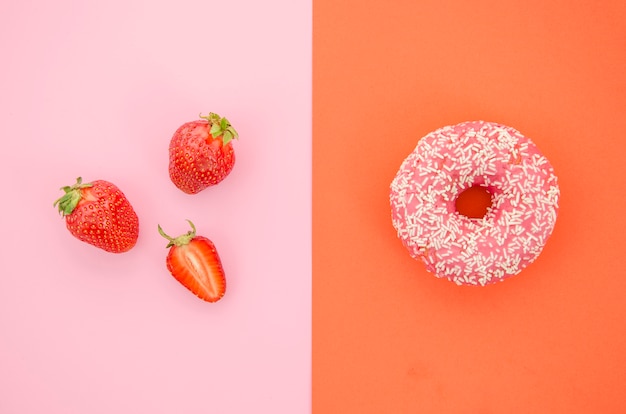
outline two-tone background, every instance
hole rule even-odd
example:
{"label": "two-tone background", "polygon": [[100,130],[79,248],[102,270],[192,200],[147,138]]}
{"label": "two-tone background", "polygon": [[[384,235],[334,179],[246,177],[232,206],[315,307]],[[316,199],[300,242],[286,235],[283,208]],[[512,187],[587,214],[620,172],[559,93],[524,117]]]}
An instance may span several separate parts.
{"label": "two-tone background", "polygon": [[[626,259],[625,180],[626,82],[626,8],[621,1],[594,2],[375,0],[256,1],[30,1],[0,3],[0,86],[2,210],[0,217],[0,413],[7,413],[467,413],[622,413],[626,404]],[[509,124],[532,138],[556,168],[561,188],[561,210],[554,233],[540,258],[519,276],[491,288],[462,288],[431,276],[405,252],[391,228],[387,194],[393,174],[420,137],[440,126],[478,118]],[[124,255],[110,255],[72,239],[51,204],[79,174],[86,180],[107,179],[122,188],[139,214],[141,234],[136,248]],[[228,117],[240,133],[235,170],[222,184],[192,197],[171,185],[167,172],[167,144],[177,126],[210,110]],[[155,231],[159,223],[172,235],[187,231],[186,218],[218,246],[228,277],[228,294],[217,304],[202,303],[178,285],[165,270],[166,241]]]}

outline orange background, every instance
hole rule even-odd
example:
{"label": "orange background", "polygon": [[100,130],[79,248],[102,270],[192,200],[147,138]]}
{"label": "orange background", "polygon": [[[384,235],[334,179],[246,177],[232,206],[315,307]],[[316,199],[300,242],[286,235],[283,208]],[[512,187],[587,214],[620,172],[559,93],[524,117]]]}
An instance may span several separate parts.
{"label": "orange background", "polygon": [[[313,413],[626,413],[626,218],[625,178],[626,128],[626,2],[564,1],[314,0],[313,130]],[[558,174],[562,195],[556,228],[540,258],[519,276],[486,288],[458,287],[425,271],[423,264],[411,258],[396,236],[390,218],[388,187],[402,160],[413,150],[419,138],[440,126],[476,119],[506,123],[530,137],[550,160]]]}

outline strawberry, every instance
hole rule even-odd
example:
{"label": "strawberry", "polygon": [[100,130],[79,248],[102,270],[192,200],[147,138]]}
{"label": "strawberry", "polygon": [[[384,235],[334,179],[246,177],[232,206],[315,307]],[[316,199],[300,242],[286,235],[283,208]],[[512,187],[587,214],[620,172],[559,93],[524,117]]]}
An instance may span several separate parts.
{"label": "strawberry", "polygon": [[209,302],[216,302],[224,296],[226,287],[225,274],[217,251],[213,242],[205,237],[196,235],[196,229],[192,221],[188,220],[192,230],[180,236],[173,238],[164,233],[160,225],[158,225],[158,233],[169,241],[166,247],[170,248],[166,260],[167,268],[174,278],[199,298]]}
{"label": "strawberry", "polygon": [[232,140],[238,138],[238,134],[227,119],[211,112],[208,116],[199,115],[201,119],[185,123],[176,130],[170,142],[169,149],[169,173],[171,180],[179,189],[188,194],[195,194],[222,181],[232,170],[235,162],[235,157]]}
{"label": "strawberry", "polygon": [[82,183],[82,178],[78,176],[76,184],[60,188],[66,193],[53,203],[65,219],[67,228],[73,236],[82,241],[112,253],[120,253],[128,251],[135,245],[138,238],[139,228],[138,217],[125,195],[113,184],[103,180],[99,180],[88,183]]}

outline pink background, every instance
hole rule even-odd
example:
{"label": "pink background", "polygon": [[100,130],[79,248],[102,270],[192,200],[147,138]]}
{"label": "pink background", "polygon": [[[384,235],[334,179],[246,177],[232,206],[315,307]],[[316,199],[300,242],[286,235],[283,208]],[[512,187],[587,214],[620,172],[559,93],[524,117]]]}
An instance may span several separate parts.
{"label": "pink background", "polygon": [[[141,2],[137,1],[41,1],[1,2],[0,7],[0,50],[2,58],[0,105],[2,140],[0,167],[2,180],[0,310],[0,413],[21,413],[301,413],[310,411],[311,293],[311,5],[309,1],[267,0]],[[61,194],[59,187],[73,183],[79,174],[86,181],[105,179],[121,187],[141,219],[138,245],[128,253],[114,256],[82,243],[70,236],[52,204]],[[169,181],[167,147],[172,134],[179,125],[211,110],[229,118],[241,136],[235,144],[237,162],[231,175],[221,184],[192,197],[182,193]],[[179,285],[165,269],[166,241],[155,231],[159,222],[169,234],[179,235],[188,229],[185,219],[193,220],[199,232],[215,241],[227,273],[228,292],[216,305],[202,302]]]}

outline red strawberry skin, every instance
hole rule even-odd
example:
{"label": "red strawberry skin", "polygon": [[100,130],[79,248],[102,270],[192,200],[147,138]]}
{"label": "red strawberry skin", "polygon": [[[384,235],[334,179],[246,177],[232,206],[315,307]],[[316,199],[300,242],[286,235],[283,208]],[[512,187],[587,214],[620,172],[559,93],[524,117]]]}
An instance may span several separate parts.
{"label": "red strawberry skin", "polygon": [[224,129],[216,128],[216,123],[223,122],[224,118],[212,114],[202,119],[185,123],[175,131],[169,146],[169,173],[171,181],[181,190],[188,194],[195,194],[211,186],[218,184],[229,175],[235,165],[235,154],[231,140],[238,135],[226,120]]}
{"label": "red strawberry skin", "polygon": [[[67,228],[72,235],[82,241],[111,253],[121,253],[126,252],[133,248],[137,242],[139,231],[139,224],[138,217],[131,204],[121,190],[109,181],[97,180],[84,185],[79,178],[76,185],[72,187],[63,187],[67,194],[54,204],[59,204],[59,210],[65,218]],[[75,205],[71,209],[63,200],[65,196],[69,203],[74,196]]]}
{"label": "red strawberry skin", "polygon": [[166,235],[159,226],[159,233],[170,241],[168,245],[170,249],[166,258],[166,266],[173,277],[196,296],[207,302],[216,302],[224,296],[226,289],[226,281],[223,267],[215,245],[211,240],[203,236],[197,236],[193,225],[190,221],[193,230],[176,238],[172,238]]}

